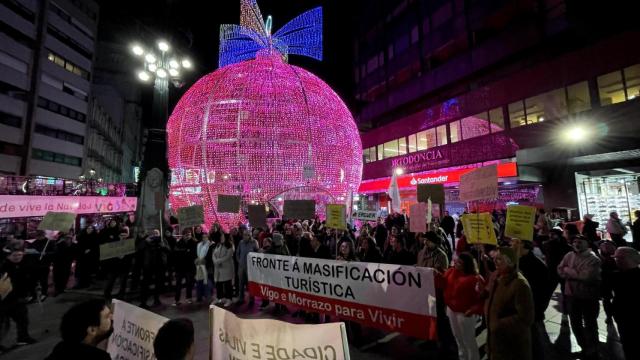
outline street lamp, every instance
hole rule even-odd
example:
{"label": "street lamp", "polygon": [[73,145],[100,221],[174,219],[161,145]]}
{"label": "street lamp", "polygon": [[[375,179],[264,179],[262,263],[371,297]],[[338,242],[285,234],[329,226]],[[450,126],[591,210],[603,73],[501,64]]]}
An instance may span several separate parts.
{"label": "street lamp", "polygon": [[[134,56],[142,62],[142,68],[137,70],[137,78],[141,81],[147,83],[153,81],[154,87],[152,110],[152,125],[149,130],[155,134],[164,134],[164,130],[168,116],[168,95],[170,83],[177,87],[182,87],[181,75],[187,70],[193,68],[190,59],[176,52],[174,47],[165,39],[160,39],[154,44],[144,45],[137,42],[131,45],[131,50]],[[158,155],[166,151],[163,135],[162,139],[155,139],[148,142],[145,150],[143,171],[140,180],[144,180],[147,171],[155,167],[159,168],[166,173],[167,169],[166,158]]]}

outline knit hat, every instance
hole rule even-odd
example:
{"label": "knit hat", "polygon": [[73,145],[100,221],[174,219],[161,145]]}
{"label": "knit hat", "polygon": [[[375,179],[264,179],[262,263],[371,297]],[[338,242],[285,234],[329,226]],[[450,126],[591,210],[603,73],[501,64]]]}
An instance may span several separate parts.
{"label": "knit hat", "polygon": [[509,259],[511,263],[515,266],[516,265],[518,260],[514,249],[509,247],[500,247],[499,249],[499,253]]}
{"label": "knit hat", "polygon": [[278,233],[273,233],[272,238],[272,242],[274,246],[282,246],[283,244],[283,238],[282,234]]}
{"label": "knit hat", "polygon": [[441,245],[442,243],[442,239],[439,235],[432,231],[429,231],[425,233],[425,236],[428,241],[432,242],[437,245]]}

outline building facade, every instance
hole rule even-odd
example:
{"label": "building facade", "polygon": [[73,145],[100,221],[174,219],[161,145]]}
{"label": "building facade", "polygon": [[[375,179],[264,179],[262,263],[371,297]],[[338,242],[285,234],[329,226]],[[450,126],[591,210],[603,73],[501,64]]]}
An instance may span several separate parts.
{"label": "building facade", "polygon": [[8,0],[0,3],[0,85],[2,89],[0,96],[0,172],[7,174],[51,176],[65,178],[76,178],[81,175],[84,163],[95,41],[97,35],[98,5],[90,0]]}
{"label": "building facade", "polygon": [[415,201],[415,185],[419,183],[444,183],[446,188],[448,210],[459,213],[468,205],[456,199],[459,175],[481,166],[497,164],[501,196],[488,207],[503,207],[510,203],[531,203],[546,207],[575,209],[572,214],[593,214],[603,226],[609,211],[617,210],[626,222],[639,207],[638,174],[640,170],[640,101],[640,51],[634,45],[640,38],[640,29],[633,19],[633,4],[555,0],[468,1],[459,0],[366,1],[369,11],[362,15],[356,43],[354,74],[357,86],[356,95],[362,105],[356,116],[361,129],[365,161],[360,206],[367,208],[386,208],[386,196],[375,196],[386,192],[392,172],[399,168],[405,173],[398,178],[404,208]]}

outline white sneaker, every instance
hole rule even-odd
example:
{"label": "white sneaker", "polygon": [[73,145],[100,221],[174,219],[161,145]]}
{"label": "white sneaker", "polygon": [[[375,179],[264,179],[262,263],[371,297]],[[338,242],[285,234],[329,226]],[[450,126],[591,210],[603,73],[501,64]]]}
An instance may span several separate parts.
{"label": "white sneaker", "polygon": [[226,299],[223,304],[224,307],[228,307],[232,305],[232,301],[230,299]]}

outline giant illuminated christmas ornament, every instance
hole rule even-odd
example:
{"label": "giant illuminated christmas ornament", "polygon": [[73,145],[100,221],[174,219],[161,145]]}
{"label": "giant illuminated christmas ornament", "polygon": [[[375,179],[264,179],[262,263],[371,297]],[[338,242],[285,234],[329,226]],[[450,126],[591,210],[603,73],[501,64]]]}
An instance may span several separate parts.
{"label": "giant illuminated christmas ornament", "polygon": [[[241,25],[221,25],[219,69],[201,78],[180,99],[168,121],[167,128],[169,165],[172,172],[169,200],[173,209],[196,204],[204,205],[207,226],[216,221],[226,227],[245,221],[246,205],[263,203],[277,213],[286,199],[314,199],[318,205],[317,212],[322,214],[325,203],[346,203],[359,186],[362,169],[362,149],[359,134],[352,116],[342,100],[325,82],[306,70],[287,63],[288,54],[304,55],[320,60],[322,56],[322,10],[318,7],[299,16],[271,35],[271,16],[264,22],[255,0],[242,0],[241,5]],[[217,213],[217,194],[241,195],[243,205],[237,214]]]}

